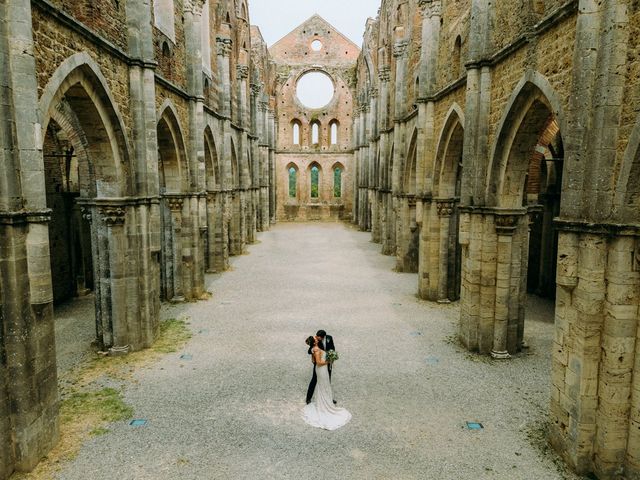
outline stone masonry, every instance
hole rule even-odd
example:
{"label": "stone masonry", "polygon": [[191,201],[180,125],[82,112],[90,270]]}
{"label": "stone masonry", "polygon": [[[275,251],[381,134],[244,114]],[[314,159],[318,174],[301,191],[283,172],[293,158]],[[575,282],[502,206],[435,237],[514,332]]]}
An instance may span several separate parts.
{"label": "stone masonry", "polygon": [[[575,471],[605,479],[640,479],[640,25],[640,3],[636,0],[503,0],[382,0],[378,16],[367,21],[362,50],[316,15],[268,49],[243,0],[180,0],[71,2],[60,0],[0,0],[0,478],[31,469],[58,439],[58,403],[54,335],[54,304],[94,291],[97,344],[114,355],[150,346],[156,335],[160,302],[196,300],[204,296],[204,273],[225,271],[230,255],[238,255],[276,220],[350,219],[379,243],[382,254],[395,256],[395,270],[417,273],[417,294],[425,300],[460,303],[459,339],[469,350],[507,361],[527,348],[524,330],[528,292],[555,300],[555,336],[550,377],[550,442]],[[306,108],[295,93],[299,80],[310,71],[329,75],[334,93],[326,107]]]}
{"label": "stone masonry", "polygon": [[250,29],[247,4],[222,0],[185,0],[68,2],[60,0],[3,0],[0,4],[0,396],[0,478],[6,478],[14,471],[29,471],[58,439],[58,401],[54,336],[54,304],[94,291],[98,347],[115,355],[151,346],[156,334],[160,301],[196,300],[205,295],[204,271],[223,271],[228,265],[228,256],[242,253],[259,231],[267,230],[275,218],[273,187],[275,120],[270,79],[272,74],[265,43],[257,30]]}
{"label": "stone masonry", "polygon": [[423,299],[444,302],[460,299],[460,340],[469,350],[506,360],[527,347],[523,333],[527,292],[555,298],[555,339],[553,357],[550,442],[578,473],[595,473],[600,479],[640,478],[640,345],[638,324],[640,300],[640,128],[639,63],[640,3],[629,0],[587,1],[383,0],[378,17],[369,21],[358,65],[354,144],[356,164],[354,222],[371,233],[384,254],[396,256],[398,270],[418,272],[417,292]]}
{"label": "stone masonry", "polygon": [[[319,220],[351,218],[351,200],[353,193],[353,154],[351,139],[353,106],[354,68],[360,49],[323,19],[316,14],[270,47],[269,52],[275,64],[276,74],[274,90],[276,97],[278,117],[278,128],[276,146],[276,172],[277,216],[278,220]],[[333,97],[326,106],[319,108],[309,108],[299,101],[296,91],[299,79],[310,72],[322,72],[330,77],[334,90]],[[315,166],[318,170],[318,195],[312,194],[312,170]],[[313,128],[318,130],[317,139],[313,139]],[[334,184],[340,180],[340,187]],[[314,50],[314,42],[318,49]]]}

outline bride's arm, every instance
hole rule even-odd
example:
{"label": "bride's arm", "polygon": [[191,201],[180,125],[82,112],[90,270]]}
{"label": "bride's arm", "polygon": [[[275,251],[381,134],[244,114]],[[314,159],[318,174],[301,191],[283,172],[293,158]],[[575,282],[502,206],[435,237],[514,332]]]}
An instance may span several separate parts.
{"label": "bride's arm", "polygon": [[324,361],[322,357],[323,357],[322,353],[324,353],[319,348],[315,348],[313,352],[314,362],[316,366],[320,366],[327,365],[327,362]]}

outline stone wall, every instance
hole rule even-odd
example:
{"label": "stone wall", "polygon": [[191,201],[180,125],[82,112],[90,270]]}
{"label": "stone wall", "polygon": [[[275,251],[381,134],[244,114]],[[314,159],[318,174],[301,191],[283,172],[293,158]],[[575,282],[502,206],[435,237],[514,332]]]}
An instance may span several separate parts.
{"label": "stone wall", "polygon": [[[384,0],[377,18],[369,20],[357,69],[357,104],[354,119],[355,175],[354,222],[371,232],[383,253],[396,255],[398,270],[414,269],[413,239],[417,232],[418,293],[425,299],[445,301],[460,299],[460,339],[469,349],[506,359],[523,349],[527,282],[537,282],[537,292],[556,299],[556,337],[553,354],[553,397],[550,410],[552,443],[579,473],[595,472],[599,478],[614,478],[623,471],[629,479],[638,477],[637,442],[637,326],[640,297],[635,262],[638,232],[640,125],[637,112],[637,2],[520,1],[498,2],[479,0],[444,2],[433,0],[400,1]],[[417,72],[420,86],[416,111],[411,111]],[[416,148],[411,147],[414,123],[417,127]]]}
{"label": "stone wall", "polygon": [[[157,333],[160,302],[202,298],[205,272],[225,270],[230,254],[240,254],[275,218],[273,186],[274,155],[273,72],[260,31],[250,38],[247,10],[230,1],[175,0],[167,19],[174,19],[174,32],[155,24],[153,1],[75,2],[18,0],[0,5],[0,86],[2,90],[0,144],[0,279],[0,478],[6,478],[15,470],[28,472],[57,441],[58,409],[53,304],[94,290],[98,346],[114,355],[151,346]],[[202,34],[202,8],[208,8],[210,31]],[[211,53],[211,68],[204,69],[200,51]]]}
{"label": "stone wall", "polygon": [[[350,218],[353,192],[352,121],[354,102],[352,87],[354,66],[359,49],[323,19],[316,15],[274,44],[269,51],[276,64],[276,102],[278,125],[276,148],[275,174],[277,179],[277,217],[282,220],[321,220]],[[322,72],[330,77],[333,84],[334,94],[327,104],[319,108],[308,108],[298,99],[297,92],[298,81],[308,72]],[[311,187],[310,171],[313,164],[319,169],[318,198],[312,198],[309,191]],[[342,179],[339,197],[334,196],[334,169],[339,167]],[[289,190],[290,167],[295,169],[297,187],[295,195],[291,196]],[[312,139],[314,124],[317,128],[317,143]],[[312,42],[320,42],[320,49],[314,50]],[[332,139],[332,125],[336,133]]]}

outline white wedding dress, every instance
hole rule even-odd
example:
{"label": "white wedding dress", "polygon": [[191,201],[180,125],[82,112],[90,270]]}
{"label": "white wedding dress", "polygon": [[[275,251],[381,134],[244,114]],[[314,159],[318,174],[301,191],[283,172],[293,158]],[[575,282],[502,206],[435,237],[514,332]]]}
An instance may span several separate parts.
{"label": "white wedding dress", "polygon": [[[320,366],[316,366],[316,371],[317,381],[312,401],[303,408],[302,416],[305,422],[314,427],[322,428],[328,430],[335,430],[343,426],[349,422],[352,416],[350,412],[343,408],[336,407],[333,403],[333,396],[327,364]],[[326,357],[326,353],[323,352],[323,361]]]}

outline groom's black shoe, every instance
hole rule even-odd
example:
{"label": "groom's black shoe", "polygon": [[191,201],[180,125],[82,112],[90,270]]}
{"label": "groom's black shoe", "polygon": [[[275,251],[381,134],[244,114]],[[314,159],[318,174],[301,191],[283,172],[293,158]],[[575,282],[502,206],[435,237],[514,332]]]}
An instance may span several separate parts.
{"label": "groom's black shoe", "polygon": [[337,401],[335,400],[333,400],[333,404],[336,405],[337,405]]}
{"label": "groom's black shoe", "polygon": [[310,404],[310,400],[306,400],[306,403],[307,405]]}

